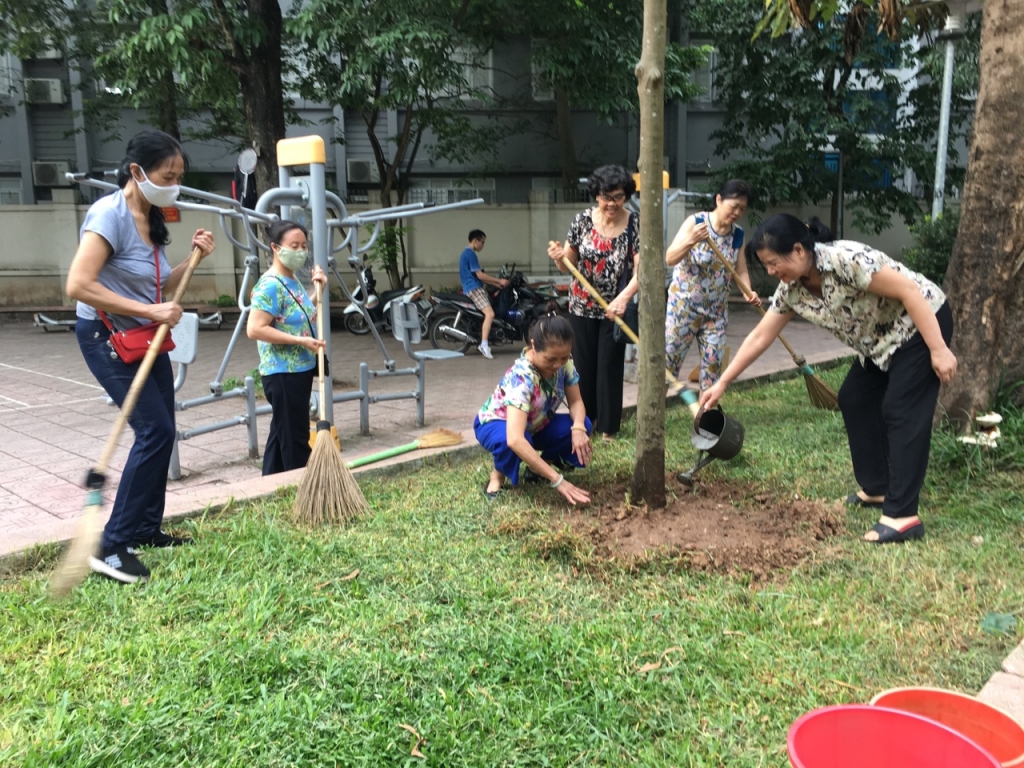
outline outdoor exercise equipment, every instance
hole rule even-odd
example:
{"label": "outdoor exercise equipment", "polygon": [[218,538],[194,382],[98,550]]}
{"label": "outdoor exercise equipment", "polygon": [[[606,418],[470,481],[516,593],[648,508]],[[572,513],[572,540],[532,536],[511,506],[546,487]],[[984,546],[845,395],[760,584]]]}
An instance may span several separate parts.
{"label": "outdoor exercise equipment", "polygon": [[[225,389],[223,384],[231,357],[245,327],[250,307],[248,297],[259,274],[259,252],[270,253],[270,246],[260,240],[255,227],[300,214],[308,217],[314,263],[335,277],[344,296],[364,313],[384,360],[384,368],[372,371],[366,361],[359,364],[359,390],[332,394],[324,405],[326,419],[333,422],[333,403],[359,401],[361,434],[370,434],[369,404],[409,398],[417,400],[417,427],[425,423],[425,360],[438,358],[417,351],[413,367],[399,369],[369,317],[365,304],[357,300],[336,267],[335,253],[348,249],[347,261],[359,282],[364,254],[374,246],[384,222],[481,204],[482,198],[439,206],[417,203],[350,214],[339,197],[326,189],[324,140],[318,135],[281,140],[278,145],[279,186],[263,192],[252,209],[231,198],[182,185],[177,209],[217,215],[227,242],[245,254],[244,272],[238,286],[237,305],[240,314],[214,380],[209,383],[210,395],[175,402],[175,411],[183,411],[234,398],[245,399],[245,412],[231,418],[178,431],[168,476],[173,480],[181,477],[177,442],[231,427],[246,426],[249,458],[259,457],[256,416],[272,413],[269,405],[256,406],[255,379],[247,375],[242,386]],[[222,313],[214,313],[172,330],[176,345],[196,351],[199,327],[221,327]],[[417,388],[401,392],[370,393],[370,380],[398,376],[417,376]],[[110,192],[118,190],[117,185],[104,179],[69,173],[66,178],[77,184]],[[180,390],[195,354],[171,356],[178,365],[174,391]],[[255,153],[248,149],[239,156],[238,167],[247,185],[254,166]],[[324,301],[326,351],[329,360],[331,351],[329,303]],[[70,321],[55,321],[40,316],[37,323],[48,329]],[[367,242],[360,244],[360,227],[373,227]],[[310,414],[319,412],[319,395],[311,395]],[[296,175],[295,169],[308,166],[308,174]],[[241,238],[236,237],[232,225],[239,225]],[[339,232],[343,234],[337,247],[333,243]],[[368,296],[365,284],[361,296]]]}
{"label": "outdoor exercise equipment", "polygon": [[864,705],[838,705],[810,711],[794,722],[788,733],[788,756],[793,768],[864,768],[868,766],[910,768],[999,768],[999,762],[978,744],[952,729],[922,716],[894,709]]}

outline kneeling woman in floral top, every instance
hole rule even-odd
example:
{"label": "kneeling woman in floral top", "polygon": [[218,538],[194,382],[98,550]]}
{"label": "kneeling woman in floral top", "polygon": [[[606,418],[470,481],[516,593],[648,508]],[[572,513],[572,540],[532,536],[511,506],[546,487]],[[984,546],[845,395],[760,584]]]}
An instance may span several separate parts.
{"label": "kneeling woman in floral top", "polygon": [[940,287],[868,245],[850,241],[832,241],[830,231],[814,218],[809,226],[789,214],[776,214],[763,221],[748,247],[780,282],[768,312],[744,341],[735,359],[715,385],[701,394],[701,406],[713,407],[731,381],[763,353],[796,313],[834,334],[858,354],[838,394],[847,433],[855,477],[861,488],[847,497],[847,504],[882,508],[882,519],[862,538],[878,544],[921,538],[925,529],[918,516],[919,497],[928,464],[932,422],[940,386],[954,377],[958,362],[948,346],[953,332],[951,310]]}
{"label": "kneeling woman in floral top", "polygon": [[[490,499],[496,498],[506,477],[516,486],[520,481],[519,465],[522,460],[527,466],[522,479],[526,482],[547,482],[572,504],[589,502],[589,494],[566,480],[563,473],[588,464],[593,453],[589,435],[592,427],[580,396],[579,381],[571,356],[573,337],[572,327],[567,319],[553,312],[534,321],[528,334],[529,346],[506,373],[475,419],[474,428],[478,442],[494,456],[494,467],[483,493]],[[555,413],[563,401],[568,404],[569,414]]]}

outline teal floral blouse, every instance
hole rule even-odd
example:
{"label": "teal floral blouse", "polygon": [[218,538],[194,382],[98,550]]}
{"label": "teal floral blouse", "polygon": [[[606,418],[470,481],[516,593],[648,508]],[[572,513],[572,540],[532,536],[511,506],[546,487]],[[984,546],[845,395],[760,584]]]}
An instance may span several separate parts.
{"label": "teal floral blouse", "polygon": [[[252,309],[266,312],[273,317],[273,327],[294,336],[312,337],[316,321],[316,308],[299,281],[269,271],[262,276],[253,289],[251,300]],[[307,371],[316,366],[316,354],[298,344],[280,345],[258,340],[257,344],[260,358],[259,371],[263,376],[281,373],[294,373]]]}

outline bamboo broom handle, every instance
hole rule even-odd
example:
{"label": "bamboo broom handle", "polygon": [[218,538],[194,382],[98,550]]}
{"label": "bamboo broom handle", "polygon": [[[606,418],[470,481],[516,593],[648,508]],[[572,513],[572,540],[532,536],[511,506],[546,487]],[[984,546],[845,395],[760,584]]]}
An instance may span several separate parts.
{"label": "bamboo broom handle", "polygon": [[[136,403],[163,344],[170,330],[170,326],[165,323],[159,326],[141,363],[123,403],[116,420],[98,461],[92,470],[101,476],[106,470],[119,442],[120,435],[134,410]],[[191,253],[184,272],[172,297],[171,302],[180,303],[189,282],[202,257],[202,250],[197,246]]]}
{"label": "bamboo broom handle", "polygon": [[[565,256],[560,259],[573,276],[603,309],[607,309],[608,304],[603,297]],[[690,390],[685,388],[671,372],[666,369],[665,374],[666,381],[671,385],[683,387],[678,394],[695,417],[698,411],[697,398]],[[639,345],[639,339],[629,326],[618,315],[614,315],[613,319],[624,333],[634,344]]]}
{"label": "bamboo broom handle", "polygon": [[[740,278],[734,268],[724,256],[710,237],[704,239],[710,247],[716,257],[724,266],[747,300],[754,295],[752,291]],[[806,366],[806,359],[794,351],[780,332],[778,335],[779,340],[790,354],[795,364],[801,367]],[[755,307],[763,317],[767,312],[760,306]]]}
{"label": "bamboo broom handle", "polygon": [[[319,383],[319,420],[324,422],[326,414],[325,398],[326,396],[326,387],[324,371],[325,347],[320,345],[317,352]],[[318,281],[315,285],[315,291],[317,314],[317,334],[319,340],[323,340],[323,322],[322,299],[322,289]]]}

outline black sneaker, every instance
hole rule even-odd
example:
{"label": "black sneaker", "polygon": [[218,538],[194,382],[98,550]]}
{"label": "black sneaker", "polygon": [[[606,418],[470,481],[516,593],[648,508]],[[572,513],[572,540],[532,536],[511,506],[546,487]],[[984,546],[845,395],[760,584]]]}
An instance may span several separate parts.
{"label": "black sneaker", "polygon": [[112,548],[103,548],[98,555],[89,557],[89,564],[92,570],[117,581],[128,584],[145,582],[149,580],[150,570],[138,559],[136,550],[131,546],[123,545]]}
{"label": "black sneaker", "polygon": [[549,481],[545,478],[537,474],[531,469],[528,467],[524,467],[522,474],[522,482],[528,484],[533,484],[548,483]]}
{"label": "black sneaker", "polygon": [[161,548],[174,547],[193,544],[194,540],[189,537],[178,537],[170,535],[159,529],[156,534],[147,539],[137,541],[135,546],[140,547],[148,547]]}

